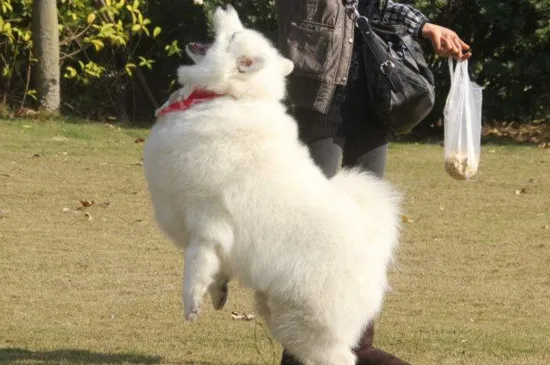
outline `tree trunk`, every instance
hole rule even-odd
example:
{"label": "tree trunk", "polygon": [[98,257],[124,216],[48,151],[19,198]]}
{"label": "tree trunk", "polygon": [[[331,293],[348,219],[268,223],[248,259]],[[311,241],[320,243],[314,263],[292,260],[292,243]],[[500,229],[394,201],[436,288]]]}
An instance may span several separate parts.
{"label": "tree trunk", "polygon": [[59,47],[58,22],[56,0],[36,0],[33,2],[32,15],[32,30],[33,48],[34,56],[39,60],[35,67],[35,75],[39,102],[41,108],[52,111],[58,110],[60,103],[60,80]]}

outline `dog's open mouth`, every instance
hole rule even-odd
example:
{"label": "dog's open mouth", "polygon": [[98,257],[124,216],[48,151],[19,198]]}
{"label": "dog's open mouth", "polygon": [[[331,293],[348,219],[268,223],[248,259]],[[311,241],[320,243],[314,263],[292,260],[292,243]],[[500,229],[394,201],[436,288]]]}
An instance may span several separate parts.
{"label": "dog's open mouth", "polygon": [[187,48],[188,52],[192,53],[192,54],[200,56],[204,56],[210,47],[212,45],[205,43],[192,42],[187,45]]}

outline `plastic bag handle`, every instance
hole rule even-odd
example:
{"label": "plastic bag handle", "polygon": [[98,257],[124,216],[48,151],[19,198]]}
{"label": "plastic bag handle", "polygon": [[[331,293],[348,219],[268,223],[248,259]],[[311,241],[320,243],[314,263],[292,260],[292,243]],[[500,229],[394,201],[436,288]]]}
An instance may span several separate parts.
{"label": "plastic bag handle", "polygon": [[454,70],[453,71],[454,67],[452,66],[454,66],[452,57],[448,57],[448,65],[450,76],[451,82],[451,86],[453,82]]}
{"label": "plastic bag handle", "polygon": [[[448,99],[453,99],[456,92],[454,85],[456,84],[456,77],[458,77],[458,64],[455,68],[454,64],[453,59],[452,57],[448,57],[448,66],[450,77],[450,89]],[[458,132],[459,133],[458,138],[458,149],[462,149],[462,138],[461,133],[462,135],[462,129],[459,129]]]}
{"label": "plastic bag handle", "polygon": [[[464,73],[462,78],[467,85],[464,85],[464,93],[466,93],[464,100],[466,110],[469,110],[471,106],[470,103],[470,85],[471,83],[468,72],[468,60],[458,61],[454,72],[458,72],[456,69],[460,68],[458,71]],[[472,131],[472,122],[470,118],[471,114],[466,112],[466,132],[468,155],[472,158],[476,158],[474,150],[473,136]],[[477,165],[477,161],[474,161],[474,165]]]}
{"label": "plastic bag handle", "polygon": [[458,66],[458,62],[457,60],[456,67],[454,65],[453,59],[452,57],[448,57],[447,60],[448,60],[447,64],[449,65],[449,74],[451,78],[451,89],[454,83],[455,76],[457,72]]}
{"label": "plastic bag handle", "polygon": [[[454,64],[453,57],[448,57],[448,65],[450,76],[451,90],[454,90],[453,86],[456,82],[457,77],[462,73],[462,81],[468,85],[464,85],[461,92],[466,93],[464,100],[464,109],[469,110],[470,106],[470,100],[469,96],[470,88],[470,80],[468,72],[468,60],[461,61],[457,61],[456,66]],[[472,122],[470,119],[470,114],[466,112],[466,137],[467,141],[466,142],[469,156],[473,156],[475,159],[475,155],[473,148]],[[458,135],[459,144],[458,148],[461,149],[461,144],[462,138],[460,134],[462,133],[462,129],[459,129],[459,137]],[[478,161],[474,161],[476,165]]]}

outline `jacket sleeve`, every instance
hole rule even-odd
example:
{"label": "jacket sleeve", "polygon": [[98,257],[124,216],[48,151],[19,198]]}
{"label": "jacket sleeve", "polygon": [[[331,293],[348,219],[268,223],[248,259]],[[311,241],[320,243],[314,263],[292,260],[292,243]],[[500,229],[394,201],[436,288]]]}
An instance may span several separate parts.
{"label": "jacket sleeve", "polygon": [[428,21],[427,17],[418,10],[410,5],[402,4],[397,3],[391,0],[388,0],[387,6],[383,21],[390,24],[403,24],[407,27],[407,31],[414,37],[420,37],[422,28]]}

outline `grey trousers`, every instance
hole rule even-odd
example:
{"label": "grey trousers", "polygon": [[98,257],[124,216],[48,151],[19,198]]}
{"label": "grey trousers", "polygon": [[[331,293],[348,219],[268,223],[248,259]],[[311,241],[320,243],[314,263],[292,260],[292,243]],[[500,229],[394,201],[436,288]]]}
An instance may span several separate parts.
{"label": "grey trousers", "polygon": [[313,159],[322,170],[327,177],[331,178],[337,173],[341,166],[346,167],[357,167],[371,172],[380,177],[383,177],[387,158],[388,148],[388,144],[386,143],[358,153],[358,149],[352,141],[339,137],[335,138],[326,138],[308,144],[309,149]]}

